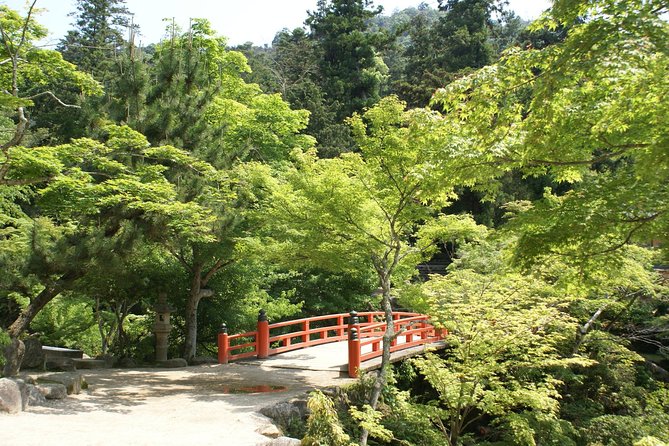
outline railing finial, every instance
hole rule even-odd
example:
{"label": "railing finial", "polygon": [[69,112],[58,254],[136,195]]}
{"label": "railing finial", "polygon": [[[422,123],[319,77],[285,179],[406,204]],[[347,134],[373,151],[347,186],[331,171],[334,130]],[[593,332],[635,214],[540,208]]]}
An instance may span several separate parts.
{"label": "railing finial", "polygon": [[259,322],[263,322],[268,320],[266,313],[267,312],[263,309],[261,309],[258,314],[258,320]]}
{"label": "railing finial", "polygon": [[359,322],[359,320],[358,313],[354,310],[350,312],[350,316],[349,323],[351,325],[358,324]]}

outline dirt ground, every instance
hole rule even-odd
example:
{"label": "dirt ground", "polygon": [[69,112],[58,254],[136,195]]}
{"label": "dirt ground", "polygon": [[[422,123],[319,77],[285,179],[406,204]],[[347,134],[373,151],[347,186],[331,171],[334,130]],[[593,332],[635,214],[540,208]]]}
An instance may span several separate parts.
{"label": "dirt ground", "polygon": [[[89,389],[60,401],[50,401],[48,406],[32,407],[27,411],[14,415],[0,415],[0,446],[123,445],[187,445],[252,446],[265,444],[269,440],[258,432],[271,422],[257,411],[263,407],[304,394],[315,388],[346,384],[350,379],[340,377],[338,372],[279,369],[257,364],[229,364],[192,367],[177,369],[109,369],[82,371],[89,385]],[[257,393],[234,393],[253,390],[252,386],[274,386],[271,392]]]}

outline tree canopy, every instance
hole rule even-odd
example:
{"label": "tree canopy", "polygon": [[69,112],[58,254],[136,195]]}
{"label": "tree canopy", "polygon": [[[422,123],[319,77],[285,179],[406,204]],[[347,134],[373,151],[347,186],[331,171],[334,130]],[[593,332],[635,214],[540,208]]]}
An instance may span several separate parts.
{"label": "tree canopy", "polygon": [[[6,345],[3,375],[16,375],[21,365],[21,341],[30,335],[57,345],[82,348],[91,354],[154,365],[152,327],[157,302],[173,307],[169,354],[197,363],[215,355],[217,333],[222,322],[233,332],[251,331],[262,308],[274,319],[379,308],[385,315],[382,367],[341,392],[314,394],[309,403],[311,414],[303,430],[305,444],[489,445],[493,444],[644,445],[668,442],[669,294],[666,280],[668,231],[667,82],[669,31],[666,0],[556,0],[549,11],[529,26],[498,1],[450,0],[384,15],[369,1],[320,0],[301,29],[278,31],[272,46],[231,48],[206,19],[192,19],[187,30],[169,20],[163,41],[140,48],[123,0],[78,0],[73,27],[56,51],[36,45],[46,32],[35,20],[35,1],[22,13],[0,6],[0,344]],[[391,366],[390,345],[399,334],[391,314],[396,308],[426,313],[438,327],[449,331],[442,350]]]}

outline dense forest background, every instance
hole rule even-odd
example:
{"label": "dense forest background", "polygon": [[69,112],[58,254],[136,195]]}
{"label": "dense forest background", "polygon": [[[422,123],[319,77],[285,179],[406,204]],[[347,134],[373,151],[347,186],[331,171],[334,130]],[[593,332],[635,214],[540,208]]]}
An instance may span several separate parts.
{"label": "dense forest background", "polygon": [[669,440],[669,299],[666,287],[669,191],[668,186],[669,3],[657,0],[559,0],[533,25],[520,19],[500,0],[440,0],[436,7],[423,4],[387,15],[367,0],[320,0],[315,11],[305,12],[305,27],[278,32],[271,46],[228,46],[205,19],[192,19],[187,30],[169,22],[162,42],[138,48],[135,28],[123,0],[78,0],[71,29],[54,50],[37,45],[46,34],[31,6],[21,13],[0,5],[0,149],[0,342],[6,346],[4,375],[17,373],[23,340],[37,337],[42,343],[83,349],[87,354],[137,364],[153,362],[155,303],[164,295],[174,310],[170,354],[195,362],[215,354],[215,338],[222,322],[234,333],[252,328],[261,308],[273,319],[372,309],[408,308],[430,314],[436,323],[451,330],[447,349],[364,378],[339,399],[316,393],[310,403],[312,418],[300,432],[306,444],[497,444],[658,445]]}

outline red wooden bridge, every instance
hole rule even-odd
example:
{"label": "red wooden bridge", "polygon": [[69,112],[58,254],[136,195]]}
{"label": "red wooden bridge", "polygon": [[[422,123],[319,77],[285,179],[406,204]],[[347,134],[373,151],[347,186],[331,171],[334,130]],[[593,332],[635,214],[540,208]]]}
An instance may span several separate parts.
{"label": "red wooden bridge", "polygon": [[[383,312],[340,313],[269,324],[265,312],[261,309],[258,319],[257,329],[251,332],[229,335],[224,325],[218,337],[218,362],[224,364],[236,360],[251,358],[264,359],[275,355],[325,344],[340,343],[346,342],[347,348],[347,370],[350,377],[357,377],[358,371],[364,369],[364,364],[382,355],[382,340],[386,327],[385,316]],[[447,332],[436,328],[430,323],[428,316],[409,312],[393,312],[395,331],[400,333],[391,343],[391,353],[405,351],[428,344],[439,343]]]}

